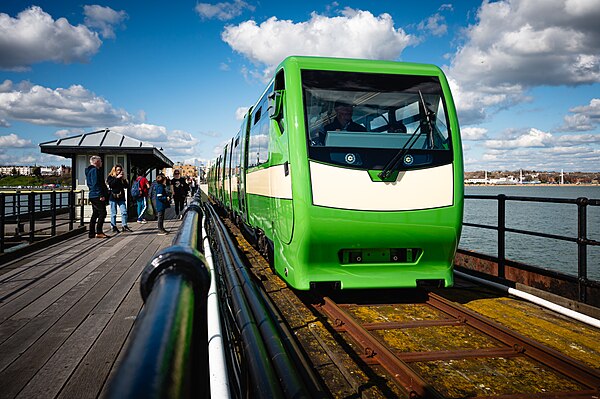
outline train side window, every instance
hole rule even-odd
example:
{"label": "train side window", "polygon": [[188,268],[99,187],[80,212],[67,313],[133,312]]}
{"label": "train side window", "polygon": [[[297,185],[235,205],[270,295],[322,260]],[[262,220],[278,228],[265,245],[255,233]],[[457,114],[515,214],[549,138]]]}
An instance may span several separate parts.
{"label": "train side window", "polygon": [[259,102],[253,115],[253,125],[250,130],[250,135],[248,149],[248,167],[258,166],[268,161],[269,139],[269,124],[270,120],[268,117],[262,118],[261,116],[263,107],[265,110],[268,105],[268,95],[273,89],[273,85],[271,85]]}

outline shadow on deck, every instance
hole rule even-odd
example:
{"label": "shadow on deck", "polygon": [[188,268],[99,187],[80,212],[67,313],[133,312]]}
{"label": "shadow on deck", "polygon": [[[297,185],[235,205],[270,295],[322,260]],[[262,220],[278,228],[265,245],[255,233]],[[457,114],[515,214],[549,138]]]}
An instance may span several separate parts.
{"label": "shadow on deck", "polygon": [[[171,245],[181,221],[174,219],[173,210],[169,208],[165,225],[171,234],[164,236],[157,235],[156,222],[129,224],[134,233],[113,234],[110,239],[90,239],[84,234],[6,264],[0,270],[0,398],[83,398],[103,396],[109,379],[119,363],[122,350],[143,304],[139,289],[139,278],[143,269],[156,252]],[[111,224],[106,223],[105,232]]]}

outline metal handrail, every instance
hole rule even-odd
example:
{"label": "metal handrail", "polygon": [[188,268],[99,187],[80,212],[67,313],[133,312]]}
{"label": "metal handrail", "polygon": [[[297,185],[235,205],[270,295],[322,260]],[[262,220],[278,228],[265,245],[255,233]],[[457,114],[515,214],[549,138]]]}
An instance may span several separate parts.
{"label": "metal handrail", "polygon": [[151,260],[143,271],[140,286],[144,307],[136,323],[122,362],[109,388],[108,397],[113,398],[138,397],[158,397],[175,398],[196,396],[207,397],[209,384],[207,343],[207,318],[206,305],[210,279],[208,266],[201,252],[201,230],[202,210],[197,197],[187,209],[181,226],[171,246],[161,251]]}
{"label": "metal handrail", "polygon": [[[51,236],[57,236],[57,227],[68,224],[68,231],[73,230],[76,219],[75,204],[76,194],[83,198],[85,191],[63,190],[50,190],[52,191],[0,192],[0,253],[5,252],[7,245],[7,239],[5,231],[6,226],[10,224],[16,224],[16,238],[27,240],[30,244],[36,241],[36,234],[49,230]],[[61,222],[57,220],[58,213],[68,213],[68,220]],[[36,229],[36,224],[44,220],[49,221],[49,226]],[[20,233],[24,223],[28,223],[29,229],[27,234],[22,236]],[[83,207],[80,212],[80,226],[83,226]],[[67,202],[63,201],[63,194],[67,194]]]}
{"label": "metal handrail", "polygon": [[207,221],[210,225],[210,235],[214,240],[213,256],[219,257],[220,265],[219,269],[226,283],[226,291],[231,302],[233,316],[240,332],[245,363],[250,378],[249,397],[269,397],[310,398],[326,396],[316,379],[308,370],[303,369],[298,354],[293,347],[294,344],[281,328],[277,321],[272,308],[250,276],[244,263],[238,253],[237,246],[227,232],[225,227],[210,204],[206,204],[207,214]]}
{"label": "metal handrail", "polygon": [[[465,195],[464,199],[476,199],[495,200],[499,203],[497,208],[498,216],[497,226],[463,222],[464,226],[494,230],[498,232],[497,251],[497,256],[495,259],[498,265],[498,277],[505,278],[505,267],[507,262],[506,255],[506,233],[514,233],[544,238],[547,238],[577,243],[578,247],[578,295],[581,302],[586,302],[586,287],[589,281],[587,274],[587,246],[600,246],[600,241],[592,240],[587,237],[587,206],[600,206],[600,199],[589,199],[584,197],[580,197],[576,199],[510,196],[500,194],[498,195]],[[577,237],[572,237],[533,231],[506,227],[506,201],[515,201],[545,203],[572,204],[577,205],[578,209],[578,232]]]}

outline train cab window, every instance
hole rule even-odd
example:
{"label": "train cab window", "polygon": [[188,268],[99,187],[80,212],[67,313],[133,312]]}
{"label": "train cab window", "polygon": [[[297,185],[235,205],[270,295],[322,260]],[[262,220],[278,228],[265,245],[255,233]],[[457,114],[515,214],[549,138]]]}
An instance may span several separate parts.
{"label": "train cab window", "polygon": [[450,163],[452,159],[448,121],[442,88],[438,78],[433,76],[363,73],[332,71],[302,70],[302,78],[306,131],[310,158],[318,161],[363,169],[381,169],[401,150],[410,152],[409,163],[402,166],[406,169],[434,166]]}

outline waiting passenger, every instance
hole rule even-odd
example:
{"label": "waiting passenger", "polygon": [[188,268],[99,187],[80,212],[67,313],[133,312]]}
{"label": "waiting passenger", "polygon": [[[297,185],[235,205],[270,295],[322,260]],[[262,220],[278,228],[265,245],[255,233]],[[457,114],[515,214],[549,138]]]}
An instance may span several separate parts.
{"label": "waiting passenger", "polygon": [[132,232],[127,223],[128,215],[126,201],[126,197],[128,190],[128,182],[124,175],[122,165],[116,164],[112,169],[107,178],[107,183],[110,190],[109,201],[111,209],[111,220],[112,232],[116,233],[120,232],[116,225],[117,208],[119,208],[121,213],[121,223],[123,232]]}
{"label": "waiting passenger", "polygon": [[170,207],[170,198],[167,194],[167,190],[165,185],[166,181],[165,175],[159,174],[156,179],[156,183],[154,195],[155,197],[158,231],[159,229],[158,235],[163,235],[168,234],[164,227],[164,218],[166,209]]}
{"label": "waiting passenger", "polygon": [[85,169],[86,181],[89,191],[89,200],[92,205],[92,214],[91,216],[88,230],[89,238],[106,238],[110,237],[103,233],[103,224],[107,215],[106,208],[108,197],[108,190],[103,177],[102,160],[100,156],[95,155],[90,157],[90,165]]}

